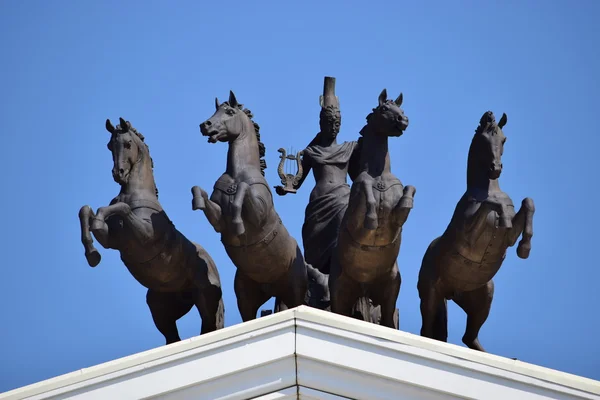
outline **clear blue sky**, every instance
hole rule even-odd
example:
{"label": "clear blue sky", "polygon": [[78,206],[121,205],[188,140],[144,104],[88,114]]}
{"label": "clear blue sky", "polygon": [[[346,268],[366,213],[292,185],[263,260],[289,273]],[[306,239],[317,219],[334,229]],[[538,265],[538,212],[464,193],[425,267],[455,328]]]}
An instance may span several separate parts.
{"label": "clear blue sky", "polygon": [[[191,186],[209,188],[225,169],[226,144],[209,145],[197,126],[213,113],[215,95],[224,101],[230,89],[253,111],[267,149],[267,181],[277,185],[278,147],[304,148],[318,130],[319,97],[325,75],[336,76],[343,118],[340,140],[355,140],[383,87],[394,99],[401,90],[410,126],[403,137],[390,140],[393,171],[403,182],[417,187],[414,209],[405,227],[399,262],[403,280],[398,302],[401,330],[418,334],[421,321],[416,283],[422,256],[431,240],[443,232],[465,187],[467,149],[482,112],[508,113],[502,187],[518,206],[526,195],[536,200],[533,247],[529,260],[520,260],[512,247],[496,279],[496,292],[491,314],[479,337],[489,352],[600,380],[600,265],[598,257],[598,151],[600,2],[591,0],[567,1],[323,1],[98,1],[0,1],[0,108],[2,144],[0,151],[2,226],[0,230],[0,392],[162,345],[165,340],[155,328],[145,301],[145,289],[130,276],[114,251],[102,250],[102,263],[92,270],[83,256],[77,213],[81,205],[104,206],[119,191],[111,176],[112,163],[104,119],[128,118],[145,136],[154,161],[160,201],[178,228],[191,239],[202,244],[217,262],[223,284],[227,326],[240,323],[233,287],[234,268],[203,213],[191,211]],[[301,242],[301,228],[312,181],[311,177],[297,196],[275,197],[276,208],[290,232]],[[461,345],[466,316],[453,302],[450,306],[449,342]],[[201,320],[195,310],[178,322],[182,338],[198,335]]]}

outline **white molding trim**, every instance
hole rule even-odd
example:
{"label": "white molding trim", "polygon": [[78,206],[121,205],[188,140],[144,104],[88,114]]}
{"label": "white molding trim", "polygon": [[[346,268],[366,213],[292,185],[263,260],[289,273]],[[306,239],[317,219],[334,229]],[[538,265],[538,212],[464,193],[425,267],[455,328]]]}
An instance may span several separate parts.
{"label": "white molding trim", "polygon": [[0,394],[0,400],[83,399],[161,399],[176,400],[188,398],[214,400],[347,399],[368,400],[391,399],[503,399],[600,399],[600,382],[593,380],[425,338],[308,307],[301,306],[207,334],[68,374]]}

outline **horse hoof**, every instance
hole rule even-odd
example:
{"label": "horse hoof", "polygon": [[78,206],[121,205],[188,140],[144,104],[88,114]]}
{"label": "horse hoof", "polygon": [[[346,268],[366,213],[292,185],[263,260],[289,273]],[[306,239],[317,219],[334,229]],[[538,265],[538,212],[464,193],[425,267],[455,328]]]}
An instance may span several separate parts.
{"label": "horse hoof", "polygon": [[101,260],[101,256],[97,249],[94,248],[94,249],[90,251],[85,253],[85,256],[90,267],[95,267],[99,264]]}
{"label": "horse hoof", "polygon": [[518,257],[523,258],[521,259],[526,259],[529,257],[531,249],[531,243],[522,241],[518,244],[517,253]]}
{"label": "horse hoof", "polygon": [[480,343],[478,339],[470,340],[468,340],[463,337],[462,341],[467,347],[473,350],[481,351],[482,352],[486,352],[482,345]]}
{"label": "horse hoof", "polygon": [[364,221],[364,225],[365,229],[370,230],[376,230],[378,227],[378,223],[377,218],[374,218],[366,217]]}

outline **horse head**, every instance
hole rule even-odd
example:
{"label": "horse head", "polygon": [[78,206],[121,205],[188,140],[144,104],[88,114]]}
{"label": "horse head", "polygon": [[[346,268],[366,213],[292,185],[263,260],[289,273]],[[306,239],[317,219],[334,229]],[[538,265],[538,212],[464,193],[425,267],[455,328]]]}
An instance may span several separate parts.
{"label": "horse head", "polygon": [[203,136],[208,136],[208,143],[225,142],[230,142],[236,139],[252,125],[248,116],[243,110],[243,106],[239,104],[233,92],[230,91],[229,101],[220,104],[217,98],[215,100],[216,111],[210,118],[200,124],[200,129]]}
{"label": "horse head", "polygon": [[403,96],[401,92],[397,99],[393,101],[387,99],[387,92],[384,88],[378,99],[379,104],[367,118],[367,122],[368,130],[381,135],[398,137],[402,135],[407,128],[409,123],[408,117],[405,116],[404,112],[400,107],[403,100]]}
{"label": "horse head", "polygon": [[120,118],[120,123],[115,128],[108,118],[106,121],[106,130],[111,133],[111,138],[107,145],[112,154],[114,163],[112,171],[113,179],[118,183],[123,185],[128,183],[133,169],[144,158],[144,154],[147,153],[147,148],[143,142],[144,138],[135,128],[133,128],[130,122]]}
{"label": "horse head", "polygon": [[491,111],[487,111],[482,116],[478,127],[473,138],[469,155],[472,166],[482,171],[487,171],[488,178],[494,180],[499,178],[503,169],[502,158],[506,137],[502,130],[507,121],[507,117],[504,112],[500,120],[497,124],[494,115]]}

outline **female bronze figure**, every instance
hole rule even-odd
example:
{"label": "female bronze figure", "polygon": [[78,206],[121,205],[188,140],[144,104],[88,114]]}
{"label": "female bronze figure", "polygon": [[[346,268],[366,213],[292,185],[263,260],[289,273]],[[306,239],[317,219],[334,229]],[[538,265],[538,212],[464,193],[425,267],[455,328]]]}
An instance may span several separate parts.
{"label": "female bronze figure", "polygon": [[[347,207],[351,189],[347,181],[348,173],[352,174],[351,166],[356,166],[360,152],[356,141],[337,143],[337,136],[340,130],[341,118],[339,100],[335,94],[335,77],[325,77],[323,94],[320,98],[321,109],[319,122],[320,131],[303,151],[299,171],[300,177],[294,183],[291,189],[281,186],[274,187],[278,196],[297,192],[311,171],[314,173],[315,185],[310,194],[309,202],[305,210],[305,217],[302,232],[305,259],[309,266],[309,293],[308,304],[321,309],[329,309],[329,292],[327,278],[330,271],[331,259],[337,244],[340,226]],[[311,271],[311,267],[318,271]]]}

